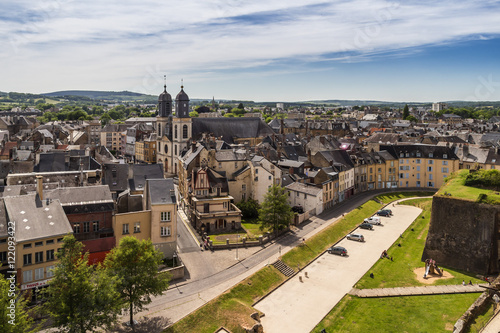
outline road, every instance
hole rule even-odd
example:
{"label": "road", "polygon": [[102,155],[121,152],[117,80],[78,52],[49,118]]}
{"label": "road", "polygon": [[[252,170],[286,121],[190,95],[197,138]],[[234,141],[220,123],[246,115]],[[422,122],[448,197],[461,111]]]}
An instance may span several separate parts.
{"label": "road", "polygon": [[410,206],[398,205],[391,207],[394,217],[381,217],[383,226],[374,226],[373,230],[358,229],[354,232],[365,235],[365,243],[343,239],[337,245],[347,248],[348,256],[343,257],[326,252],[318,258],[274,292],[259,302],[254,307],[265,314],[261,322],[266,333],[297,332],[310,332],[335,305],[352,289],[354,285],[373,265],[380,257],[381,253],[392,245],[420,214],[421,209]]}
{"label": "road", "polygon": [[[168,290],[163,295],[153,298],[152,303],[148,305],[148,309],[138,314],[136,318],[154,319],[159,317],[168,318],[168,324],[174,323],[211,300],[268,264],[273,263],[281,255],[300,244],[302,238],[308,238],[319,232],[336,221],[343,214],[354,209],[381,192],[376,191],[362,193],[354,196],[320,215],[312,218],[310,222],[303,225],[293,233],[289,233],[277,240],[262,247],[240,249],[239,260],[234,260],[234,251],[227,250],[212,252],[208,251],[200,252],[188,252],[181,255],[189,273],[187,278],[183,281],[172,284]],[[226,268],[222,270],[206,268],[210,266],[215,267],[209,263],[222,261],[226,263]],[[203,265],[204,269],[200,270],[197,265]],[[186,237],[181,232],[181,238]]]}

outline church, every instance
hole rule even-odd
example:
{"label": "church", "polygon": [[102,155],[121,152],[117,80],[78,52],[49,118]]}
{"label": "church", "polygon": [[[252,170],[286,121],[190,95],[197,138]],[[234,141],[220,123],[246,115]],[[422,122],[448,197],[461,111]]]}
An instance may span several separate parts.
{"label": "church", "polygon": [[183,85],[181,85],[181,90],[177,95],[175,99],[175,115],[172,114],[172,100],[171,95],[167,92],[165,83],[163,92],[159,95],[158,102],[158,107],[157,126],[156,130],[157,136],[157,164],[163,164],[164,174],[167,178],[178,174],[178,158],[184,148],[188,147],[192,134],[192,120],[189,115],[189,98],[183,89]]}

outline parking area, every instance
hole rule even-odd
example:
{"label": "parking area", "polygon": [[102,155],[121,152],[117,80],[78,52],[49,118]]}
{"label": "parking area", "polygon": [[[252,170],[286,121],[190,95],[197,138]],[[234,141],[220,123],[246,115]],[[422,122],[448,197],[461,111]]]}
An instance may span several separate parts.
{"label": "parking area", "polygon": [[392,245],[422,211],[418,208],[412,206],[396,205],[390,208],[393,212],[393,217],[380,217],[383,225],[374,225],[373,230],[357,229],[352,232],[364,235],[365,242],[343,239],[337,245],[344,247],[348,250],[348,256],[342,256],[325,253],[278,289],[254,306],[266,315],[261,319],[265,333],[298,332],[310,332],[322,319],[354,285],[380,257],[381,253]]}

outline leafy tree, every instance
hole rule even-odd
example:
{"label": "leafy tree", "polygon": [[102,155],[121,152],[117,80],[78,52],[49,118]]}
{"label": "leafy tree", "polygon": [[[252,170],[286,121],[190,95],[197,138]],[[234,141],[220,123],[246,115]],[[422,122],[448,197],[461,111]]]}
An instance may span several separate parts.
{"label": "leafy tree", "polygon": [[210,112],[210,108],[206,106],[200,106],[196,108],[195,111],[199,113],[206,113]]}
{"label": "leafy tree", "polygon": [[259,215],[259,203],[255,200],[251,198],[247,199],[249,200],[237,202],[236,206],[242,211],[243,218],[248,219],[253,219],[258,217]]}
{"label": "leafy tree", "polygon": [[409,115],[409,108],[407,104],[405,104],[403,111],[403,116],[402,114],[403,119],[407,119]]}
{"label": "leafy tree", "polygon": [[15,333],[34,332],[39,330],[39,325],[35,326],[34,319],[28,315],[28,307],[27,309],[28,298],[23,295],[19,295],[19,292],[15,286],[15,281],[12,282],[0,274],[0,332],[11,333]]}
{"label": "leafy tree", "polygon": [[244,111],[244,105],[241,103],[240,102],[237,108],[239,109],[243,109]]}
{"label": "leafy tree", "polygon": [[236,116],[232,113],[226,113],[225,112],[224,117],[231,117],[231,118]]}
{"label": "leafy tree", "polygon": [[119,246],[113,249],[106,257],[105,264],[111,274],[119,278],[119,282],[118,289],[124,302],[128,307],[130,315],[130,326],[134,327],[133,314],[141,310],[152,301],[150,295],[158,296],[169,287],[169,276],[158,272],[159,266],[162,260],[162,253],[154,249],[151,240],[144,240],[140,241],[134,237],[128,236],[121,239]]}
{"label": "leafy tree", "polygon": [[112,118],[110,116],[107,112],[103,114],[100,118],[102,126],[103,126],[107,125]]}
{"label": "leafy tree", "polygon": [[75,239],[73,235],[64,236],[62,247],[56,255],[59,261],[54,270],[54,277],[50,282],[48,288],[45,292],[48,301],[43,305],[51,317],[55,326],[64,332],[79,332],[84,333],[88,331],[92,332],[101,327],[109,328],[117,321],[118,315],[123,305],[116,288],[118,279],[107,274],[101,266],[94,267],[88,264],[89,252],[83,253],[83,244]]}
{"label": "leafy tree", "polygon": [[199,115],[197,111],[191,111],[190,113],[189,111],[189,116],[192,118],[198,117]]}
{"label": "leafy tree", "polygon": [[288,202],[288,196],[284,188],[278,185],[272,185],[266,194],[259,210],[259,221],[262,229],[267,227],[276,233],[288,226],[294,214]]}
{"label": "leafy tree", "polygon": [[418,120],[415,116],[411,115],[410,115],[405,119],[408,120],[413,123],[419,122],[418,121]]}

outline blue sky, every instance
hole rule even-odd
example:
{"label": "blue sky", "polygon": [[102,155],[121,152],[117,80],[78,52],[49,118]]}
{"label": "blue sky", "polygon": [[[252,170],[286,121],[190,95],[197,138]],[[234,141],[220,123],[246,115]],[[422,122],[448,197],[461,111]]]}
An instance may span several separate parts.
{"label": "blue sky", "polygon": [[183,78],[185,90],[191,98],[241,99],[259,101],[299,101],[323,99],[363,99],[393,101],[500,100],[500,19],[500,1],[395,1],[373,0],[332,1],[296,0],[281,1],[209,0],[164,1],[99,0],[3,0],[0,6],[0,90],[39,93],[70,89],[93,90],[127,90],[157,95],[163,90],[163,75],[167,74],[167,90],[175,96]]}

